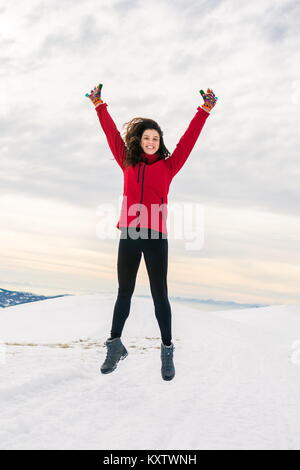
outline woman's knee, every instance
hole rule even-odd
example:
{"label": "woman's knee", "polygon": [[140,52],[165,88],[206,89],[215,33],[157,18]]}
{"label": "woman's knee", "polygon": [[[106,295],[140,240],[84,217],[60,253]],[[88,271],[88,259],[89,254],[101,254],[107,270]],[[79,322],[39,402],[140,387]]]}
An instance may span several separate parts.
{"label": "woman's knee", "polygon": [[119,298],[123,298],[130,299],[132,296],[134,291],[134,287],[119,287],[118,290],[118,296]]}
{"label": "woman's knee", "polygon": [[152,296],[154,303],[168,303],[169,301],[168,296],[168,292],[166,287],[159,287],[159,288],[151,290]]}

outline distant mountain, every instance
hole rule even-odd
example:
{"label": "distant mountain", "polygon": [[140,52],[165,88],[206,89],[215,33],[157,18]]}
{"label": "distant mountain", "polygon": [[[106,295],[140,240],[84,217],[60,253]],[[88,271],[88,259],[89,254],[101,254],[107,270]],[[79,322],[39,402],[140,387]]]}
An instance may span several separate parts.
{"label": "distant mountain", "polygon": [[191,298],[177,297],[171,297],[176,301],[184,301],[208,304],[224,307],[233,308],[259,308],[269,306],[266,304],[259,304],[243,303],[239,303],[232,301],[226,301],[210,299],[204,299],[206,300],[200,299]]}
{"label": "distant mountain", "polygon": [[[208,305],[219,307],[222,307],[230,309],[231,308],[255,308],[266,307],[269,305],[267,304],[257,304],[239,303],[232,301],[223,301],[211,299],[206,299],[188,298],[176,296],[169,296],[170,301],[171,300],[185,302],[191,302],[199,304]],[[135,295],[138,297],[144,297],[151,298],[149,295]]]}
{"label": "distant mountain", "polygon": [[0,289],[0,308],[3,308],[19,304],[49,299],[51,298],[62,297],[69,294],[60,295],[52,296],[46,296],[33,294],[28,292],[12,291],[4,289]]}

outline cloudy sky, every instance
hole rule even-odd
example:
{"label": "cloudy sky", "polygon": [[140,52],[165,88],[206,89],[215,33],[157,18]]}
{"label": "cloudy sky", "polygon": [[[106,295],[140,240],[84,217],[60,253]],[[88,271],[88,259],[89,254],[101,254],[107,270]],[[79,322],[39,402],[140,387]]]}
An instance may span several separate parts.
{"label": "cloudy sky", "polygon": [[[93,106],[84,95],[98,83],[103,83],[102,95],[120,131],[124,123],[135,116],[149,117],[160,123],[167,148],[172,152],[202,101],[199,90],[211,87],[219,98],[187,162],[173,180],[169,194],[169,212],[175,204],[201,208],[204,240],[201,249],[189,249],[185,239],[169,236],[169,262],[168,277],[169,295],[240,302],[300,303],[300,215],[299,120],[300,89],[299,48],[300,3],[295,0],[262,0],[252,1],[200,0],[108,1],[84,0],[76,2],[70,0],[18,1],[0,6],[1,29],[0,34],[0,139],[1,157],[0,190],[1,227],[0,236],[0,287],[44,294],[110,292],[117,292],[117,254],[119,231],[116,227],[123,188],[122,171],[113,159]],[[112,206],[112,236],[101,239],[97,228],[102,224],[100,214],[104,204]],[[149,282],[142,258],[136,286],[135,294],[150,294]]]}

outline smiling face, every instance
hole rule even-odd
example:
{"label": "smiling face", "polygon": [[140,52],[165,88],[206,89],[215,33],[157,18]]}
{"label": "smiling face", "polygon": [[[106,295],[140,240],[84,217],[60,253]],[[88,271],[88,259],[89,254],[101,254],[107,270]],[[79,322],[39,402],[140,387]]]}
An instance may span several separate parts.
{"label": "smiling face", "polygon": [[158,151],[160,144],[160,137],[159,132],[153,129],[146,129],[143,133],[141,139],[141,146],[144,152],[148,154],[154,154]]}

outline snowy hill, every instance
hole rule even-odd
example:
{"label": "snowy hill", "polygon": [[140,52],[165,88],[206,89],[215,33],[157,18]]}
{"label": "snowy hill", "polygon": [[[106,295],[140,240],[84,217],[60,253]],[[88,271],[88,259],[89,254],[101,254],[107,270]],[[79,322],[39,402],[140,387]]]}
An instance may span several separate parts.
{"label": "snowy hill", "polygon": [[112,374],[102,375],[98,370],[107,353],[103,344],[109,333],[115,296],[99,294],[56,298],[14,306],[0,311],[0,370],[2,378],[0,388],[1,410],[0,449],[267,449],[300,449],[300,407],[299,400],[300,374],[300,309],[295,306],[279,306],[210,312],[196,310],[172,301],[174,356],[176,375],[171,382],[162,381],[160,373],[160,338],[152,300],[133,297],[130,315],[125,325],[122,339],[130,354]]}
{"label": "snowy hill", "polygon": [[3,308],[18,304],[31,302],[48,299],[49,298],[55,298],[64,296],[65,295],[48,296],[38,295],[28,292],[12,291],[0,288],[0,308]]}

